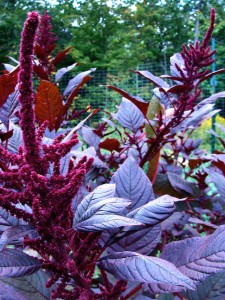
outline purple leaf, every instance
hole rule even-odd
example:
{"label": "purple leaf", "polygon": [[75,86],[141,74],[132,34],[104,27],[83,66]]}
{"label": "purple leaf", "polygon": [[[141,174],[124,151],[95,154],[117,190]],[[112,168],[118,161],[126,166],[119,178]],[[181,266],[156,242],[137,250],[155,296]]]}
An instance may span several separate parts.
{"label": "purple leaf", "polygon": [[171,75],[176,77],[180,78],[181,75],[176,66],[177,65],[182,70],[184,74],[186,74],[184,61],[183,58],[180,53],[175,53],[174,55],[170,57],[170,62],[171,64],[170,69]]}
{"label": "purple leaf", "polygon": [[3,63],[4,68],[9,72],[11,72],[16,69],[16,66],[15,66],[11,64]]}
{"label": "purple leaf", "polygon": [[199,80],[197,85],[198,85],[202,82],[218,74],[224,73],[225,71],[225,69],[221,69],[217,70],[208,74],[204,76]]}
{"label": "purple leaf", "polygon": [[205,105],[208,104],[214,104],[218,98],[224,98],[225,96],[225,92],[218,92],[220,93],[216,93],[211,96],[210,97],[203,100],[197,104],[197,107],[200,108]]}
{"label": "purple leaf", "polygon": [[143,286],[143,288],[144,290],[149,292],[153,294],[161,294],[167,292],[179,292],[185,290],[186,290],[186,288],[182,286],[170,284],[162,284],[152,283],[148,284],[146,282]]}
{"label": "purple leaf", "polygon": [[157,87],[168,88],[169,88],[169,85],[163,80],[161,78],[154,75],[151,72],[147,71],[131,71],[142,76],[149,80],[150,82],[154,83]]}
{"label": "purple leaf", "polygon": [[19,96],[18,88],[16,87],[15,91],[9,96],[7,100],[1,108],[0,111],[0,119],[4,124],[8,129],[10,119],[10,117],[11,119],[19,108],[18,96]]}
{"label": "purple leaf", "polygon": [[93,68],[89,70],[84,72],[79,73],[79,74],[69,81],[69,82],[63,94],[65,96],[66,96],[72,92],[76,86],[77,86],[83,82],[84,78],[88,76],[91,72],[95,71],[95,68]]}
{"label": "purple leaf", "polygon": [[[186,118],[185,118],[183,122],[182,122],[170,132],[174,133],[178,131],[186,130],[189,128],[196,128],[202,124],[202,122],[210,118],[218,112],[220,111],[218,110],[212,110],[213,108],[213,104],[207,104],[199,108],[196,106],[195,110]],[[188,114],[191,113],[187,111],[186,113]]]}
{"label": "purple leaf", "polygon": [[57,82],[68,72],[74,68],[77,64],[78,63],[75,63],[67,67],[62,68],[57,71],[55,75],[55,82]]}
{"label": "purple leaf", "polygon": [[106,235],[105,240],[109,242],[109,246],[107,248],[107,252],[109,253],[126,251],[130,251],[137,252],[144,255],[150,254],[158,244],[160,240],[161,234],[161,230],[160,225],[155,225],[157,226],[141,227],[141,228],[136,226],[134,227],[123,228],[116,234],[112,234],[110,239],[109,233],[104,233],[103,236]]}
{"label": "purple leaf", "polygon": [[137,106],[127,99],[125,98],[123,98],[118,110],[118,112],[116,115],[116,117],[121,126],[122,126],[130,130],[135,132],[143,125],[144,121],[144,116],[141,111],[137,108]]}
{"label": "purple leaf", "polygon": [[35,232],[35,227],[31,225],[19,225],[17,226],[11,226],[4,231],[1,236],[0,241],[0,252],[4,247],[4,246],[10,243],[10,242],[17,241],[27,235]]}
{"label": "purple leaf", "polygon": [[153,226],[160,223],[167,218],[174,212],[176,208],[174,204],[174,202],[180,200],[169,195],[164,195],[138,208],[127,215],[128,217],[132,217],[137,220],[144,224]]}
{"label": "purple leaf", "polygon": [[[56,288],[56,285],[54,285],[50,288],[46,288],[46,284],[48,280],[50,277],[46,271],[40,270],[39,271],[33,274],[17,278],[9,278],[1,277],[0,281],[6,284],[11,286],[17,291],[26,297],[26,299],[33,300],[47,300],[51,299],[51,291]],[[17,298],[12,299],[17,300]]]}
{"label": "purple leaf", "polygon": [[93,146],[97,151],[98,147],[98,146],[101,140],[99,136],[95,133],[94,132],[90,127],[83,127],[82,130],[82,136],[85,141],[86,141],[89,146]]}
{"label": "purple leaf", "polygon": [[225,199],[225,177],[217,172],[214,171],[210,169],[205,169],[209,176],[210,180],[207,179],[209,183],[213,183],[214,184],[216,188],[218,193],[220,194],[221,198]]}
{"label": "purple leaf", "polygon": [[41,263],[39,262],[37,258],[32,257],[21,251],[13,249],[3,249],[0,256],[0,276],[13,278],[31,274],[38,271],[41,267]]}
{"label": "purple leaf", "polygon": [[129,207],[129,211],[130,210],[137,208],[145,204],[154,199],[153,189],[150,181],[146,175],[143,171],[132,157],[128,157],[124,163],[120,167],[113,176],[111,182],[116,184],[116,195],[119,197],[131,200],[132,202]]}
{"label": "purple leaf", "polygon": [[190,278],[197,283],[203,280],[208,276],[224,269],[225,267],[225,226],[220,226],[213,234],[205,237],[199,237],[189,238],[181,241],[173,242],[165,246],[162,253],[161,258],[167,260],[175,265],[179,270]]}
{"label": "purple leaf", "polygon": [[167,172],[168,178],[170,183],[175,190],[180,193],[186,195],[193,195],[194,191],[193,190],[193,183],[189,182],[185,180],[180,176],[174,173]]}
{"label": "purple leaf", "polygon": [[104,215],[95,215],[87,220],[84,221],[77,224],[74,228],[78,230],[79,231],[91,231],[95,232],[107,230],[125,226],[142,225],[141,223],[133,219],[128,218],[123,216],[112,214],[108,214]]}
{"label": "purple leaf", "polygon": [[115,194],[115,184],[105,184],[98,187],[92,192],[87,195],[81,202],[78,206],[74,216],[74,222],[77,223],[81,220],[82,217],[90,207],[96,204],[105,199],[113,197]]}
{"label": "purple leaf", "polygon": [[4,231],[10,227],[8,226],[13,226],[24,225],[26,224],[24,220],[16,218],[17,217],[13,216],[6,211],[5,209],[1,208],[0,209],[0,231]]}
{"label": "purple leaf", "polygon": [[225,298],[225,272],[219,272],[217,273],[212,275],[206,278],[204,281],[197,285],[196,290],[191,291],[189,290],[183,295],[189,300],[200,300],[204,299],[211,300],[224,300]]}
{"label": "purple leaf", "polygon": [[202,225],[209,228],[217,229],[218,227],[218,226],[209,222],[206,222],[198,218],[194,217],[190,217],[188,220],[189,223]]}
{"label": "purple leaf", "polygon": [[191,280],[186,276],[179,271],[174,265],[162,259],[155,257],[151,257],[143,255],[133,252],[123,251],[125,252],[120,252],[103,257],[98,264],[100,268],[104,269],[115,276],[117,278],[124,280],[146,283],[151,283],[149,282],[172,284],[188,288],[193,288],[193,284]]}
{"label": "purple leaf", "polygon": [[172,215],[161,223],[161,228],[163,231],[166,230],[172,230],[172,229],[174,226],[174,224],[180,224],[181,219],[186,215],[182,212],[174,212]]}
{"label": "purple leaf", "polygon": [[12,287],[1,282],[0,283],[0,299],[3,300],[30,300],[24,296],[17,291]]}
{"label": "purple leaf", "polygon": [[95,215],[99,215],[116,214],[121,213],[124,209],[124,208],[130,204],[130,201],[120,198],[107,198],[96,203],[87,209],[80,219],[79,222],[86,220]]}

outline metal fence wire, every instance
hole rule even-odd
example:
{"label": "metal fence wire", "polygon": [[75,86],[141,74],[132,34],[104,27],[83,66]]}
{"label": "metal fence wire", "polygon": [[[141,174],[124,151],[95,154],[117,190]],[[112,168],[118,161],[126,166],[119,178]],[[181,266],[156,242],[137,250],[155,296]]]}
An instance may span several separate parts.
{"label": "metal fence wire", "polygon": [[[143,77],[133,72],[122,69],[102,70],[97,70],[93,73],[93,77],[80,91],[73,103],[73,107],[80,111],[89,105],[93,108],[99,108],[102,110],[92,118],[91,122],[98,123],[105,111],[114,113],[121,100],[121,95],[113,90],[107,88],[107,85],[111,85],[116,86],[124,90],[130,94],[138,96],[148,101],[152,98],[152,90],[155,86]],[[216,80],[212,81],[208,80],[202,84],[202,91],[201,98],[203,99],[208,97],[215,92],[225,91],[225,74],[223,73],[216,76]],[[136,70],[147,70],[155,75],[159,76],[163,74],[169,73],[169,66],[151,63],[151,64],[140,65],[136,67]],[[219,115],[225,118],[225,98],[219,98],[216,104],[216,108],[220,110]],[[60,83],[60,90],[64,90],[69,80],[77,74],[71,73],[66,73]],[[216,69],[219,69],[218,65]]]}

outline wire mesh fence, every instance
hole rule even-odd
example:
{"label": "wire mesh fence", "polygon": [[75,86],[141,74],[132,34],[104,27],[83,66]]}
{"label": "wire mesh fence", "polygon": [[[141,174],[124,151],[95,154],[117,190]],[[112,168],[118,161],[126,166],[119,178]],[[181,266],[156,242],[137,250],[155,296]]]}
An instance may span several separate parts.
{"label": "wire mesh fence", "polygon": [[[92,118],[91,122],[98,123],[105,111],[111,112],[115,111],[116,107],[121,102],[121,95],[113,90],[107,88],[107,85],[111,85],[119,87],[129,93],[140,97],[147,101],[151,100],[152,94],[152,90],[155,86],[143,77],[129,70],[126,70],[122,69],[106,70],[97,70],[93,73],[93,77],[80,91],[78,96],[74,101],[74,107],[78,110],[83,109],[89,105],[93,108],[99,108],[102,110]],[[204,99],[210,96],[214,92],[225,91],[225,74],[223,73],[218,75],[212,80],[205,81],[202,85],[202,91],[201,98]],[[135,70],[147,70],[158,76],[164,74],[169,73],[169,66],[151,63],[153,64],[138,65]],[[225,98],[220,98],[216,104],[216,108],[220,109],[219,115],[225,118],[225,102]],[[71,73],[67,73],[61,82],[60,88],[63,90],[69,81],[75,74]],[[223,65],[223,61],[217,67],[218,70]],[[225,125],[225,120],[224,118],[224,127]]]}

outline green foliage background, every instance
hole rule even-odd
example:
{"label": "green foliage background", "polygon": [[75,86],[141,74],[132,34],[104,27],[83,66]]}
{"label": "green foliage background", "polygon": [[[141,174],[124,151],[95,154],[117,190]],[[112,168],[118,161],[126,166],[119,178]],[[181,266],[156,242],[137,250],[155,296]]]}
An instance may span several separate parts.
{"label": "green foliage background", "polygon": [[80,62],[83,69],[94,67],[106,70],[124,67],[124,69],[134,68],[138,65],[157,62],[164,66],[165,70],[171,55],[181,50],[181,45],[201,36],[207,27],[210,8],[215,7],[217,14],[217,24],[214,36],[219,41],[218,56],[221,52],[224,44],[225,34],[225,0],[219,1],[212,0],[208,1],[176,0],[139,0],[134,1],[128,0],[119,1],[93,0],[86,1],[82,0],[62,0],[54,1],[40,0],[36,1],[22,0],[5,0],[0,2],[0,61],[3,62],[8,54],[18,59],[18,49],[20,33],[27,11],[36,10],[42,14],[47,9],[52,17],[53,30],[58,37],[58,50],[72,45],[72,52],[67,58],[67,63]]}

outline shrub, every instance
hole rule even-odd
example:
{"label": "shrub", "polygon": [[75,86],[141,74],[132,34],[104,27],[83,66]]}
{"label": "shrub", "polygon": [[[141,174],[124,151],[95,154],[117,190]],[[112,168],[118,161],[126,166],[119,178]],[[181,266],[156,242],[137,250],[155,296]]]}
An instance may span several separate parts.
{"label": "shrub", "polygon": [[[69,299],[88,300],[97,299],[114,300],[162,298],[167,299],[206,299],[222,299],[224,291],[225,246],[224,207],[225,161],[224,154],[208,154],[199,148],[201,142],[188,138],[189,134],[218,111],[213,110],[213,105],[218,98],[224,96],[223,91],[197,103],[201,93],[200,84],[222,70],[210,74],[209,67],[213,62],[211,49],[209,45],[215,22],[215,12],[212,8],[209,28],[202,42],[182,48],[182,52],[171,57],[171,75],[157,77],[148,71],[133,71],[155,84],[154,95],[149,103],[116,87],[108,86],[124,96],[116,113],[110,113],[94,129],[84,124],[97,110],[93,112],[73,128],[60,129],[67,121],[69,106],[81,86],[88,80],[93,69],[79,74],[69,82],[63,94],[59,92],[57,85],[60,76],[72,67],[63,68],[56,72],[56,58],[61,60],[69,50],[61,52],[52,58],[55,39],[51,32],[50,19],[46,13],[40,20],[38,13],[29,13],[22,32],[20,50],[20,64],[11,72],[6,73],[0,77],[0,99],[1,107],[0,118],[2,122],[0,157],[0,217],[1,225],[0,252],[0,292],[10,299]],[[32,82],[32,71],[40,78],[35,91]],[[70,117],[75,117],[81,113],[73,111]],[[175,85],[169,86],[167,79]],[[78,135],[82,138],[83,143],[79,142]],[[218,137],[222,144],[223,139]]]}

